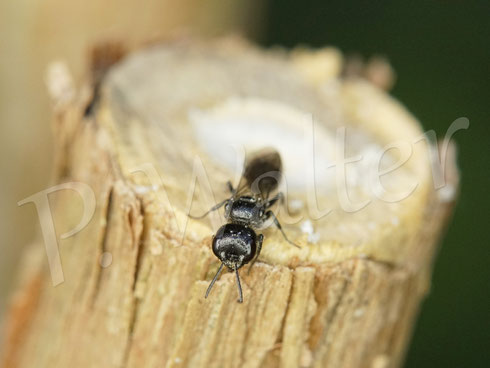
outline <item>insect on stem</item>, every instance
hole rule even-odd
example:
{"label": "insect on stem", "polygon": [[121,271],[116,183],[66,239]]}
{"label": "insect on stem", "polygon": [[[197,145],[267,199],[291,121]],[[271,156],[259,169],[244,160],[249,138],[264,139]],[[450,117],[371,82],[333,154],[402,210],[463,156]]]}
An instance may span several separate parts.
{"label": "insect on stem", "polygon": [[207,290],[205,297],[207,298],[214,284],[218,278],[224,266],[235,273],[239,296],[238,302],[243,303],[243,294],[238,270],[250,262],[249,272],[260,254],[264,237],[261,233],[257,235],[256,230],[263,229],[266,221],[272,217],[275,225],[289,244],[299,248],[299,246],[288,239],[280,223],[270,208],[279,201],[283,201],[284,195],[280,192],[270,199],[271,193],[278,189],[279,180],[281,176],[282,165],[280,155],[276,150],[269,148],[262,151],[246,162],[242,176],[236,188],[228,180],[227,184],[231,197],[217,204],[200,216],[188,216],[194,219],[199,219],[204,217],[212,211],[216,211],[225,205],[224,217],[228,222],[219,228],[212,240],[212,250],[214,254],[222,263]]}

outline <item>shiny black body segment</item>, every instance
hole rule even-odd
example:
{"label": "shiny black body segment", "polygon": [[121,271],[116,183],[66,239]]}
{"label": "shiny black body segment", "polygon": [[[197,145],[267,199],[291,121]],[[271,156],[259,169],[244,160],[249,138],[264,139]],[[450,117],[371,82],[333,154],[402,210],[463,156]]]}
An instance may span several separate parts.
{"label": "shiny black body segment", "polygon": [[261,241],[260,235],[259,238],[252,228],[238,224],[230,223],[222,226],[213,238],[212,247],[213,253],[228,267],[232,269],[239,265],[245,264],[251,261],[256,254],[257,244],[257,240]]}

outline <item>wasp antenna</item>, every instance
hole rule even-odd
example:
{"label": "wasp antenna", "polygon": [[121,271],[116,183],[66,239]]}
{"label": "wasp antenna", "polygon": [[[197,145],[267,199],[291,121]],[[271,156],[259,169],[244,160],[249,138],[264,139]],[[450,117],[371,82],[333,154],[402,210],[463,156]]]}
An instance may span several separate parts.
{"label": "wasp antenna", "polygon": [[238,269],[239,268],[235,267],[235,271],[237,282],[238,289],[239,293],[239,297],[238,302],[241,303],[243,302],[243,296],[242,291]]}
{"label": "wasp antenna", "polygon": [[206,298],[207,298],[214,284],[218,278],[220,274],[221,273],[224,266],[224,264],[222,263],[219,268],[210,284],[206,292],[205,297]]}

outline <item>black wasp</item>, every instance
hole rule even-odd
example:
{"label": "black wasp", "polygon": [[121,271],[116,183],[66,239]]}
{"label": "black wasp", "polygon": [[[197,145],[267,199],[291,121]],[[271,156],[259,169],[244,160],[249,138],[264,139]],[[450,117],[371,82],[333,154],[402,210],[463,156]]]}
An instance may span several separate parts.
{"label": "black wasp", "polygon": [[243,303],[242,290],[238,270],[247,263],[251,262],[250,269],[260,254],[264,237],[262,234],[257,235],[255,230],[263,228],[266,222],[270,219],[281,232],[286,241],[293,246],[299,247],[288,239],[275,215],[270,209],[276,202],[283,200],[283,193],[279,192],[273,197],[269,198],[272,192],[277,189],[280,180],[282,168],[281,156],[275,149],[263,149],[246,162],[239,184],[235,189],[229,180],[227,184],[231,197],[217,204],[201,216],[189,216],[194,219],[202,218],[225,205],[225,218],[228,222],[218,230],[212,241],[212,250],[216,257],[222,262],[216,274],[210,284],[205,295],[206,299],[225,265],[230,271],[235,271],[239,295],[238,302]]}

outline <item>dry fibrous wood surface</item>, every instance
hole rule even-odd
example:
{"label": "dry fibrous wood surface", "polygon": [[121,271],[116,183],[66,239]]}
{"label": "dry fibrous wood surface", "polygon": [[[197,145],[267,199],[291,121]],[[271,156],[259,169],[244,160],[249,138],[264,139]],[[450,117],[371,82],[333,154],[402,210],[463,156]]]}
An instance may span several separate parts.
{"label": "dry fibrous wood surface", "polygon": [[[455,199],[434,189],[427,145],[411,144],[423,134],[418,122],[396,101],[365,79],[342,76],[344,62],[338,50],[263,51],[234,38],[215,41],[182,40],[151,46],[130,54],[109,69],[100,86],[100,98],[87,114],[90,95],[87,85],[75,89],[62,69],[51,75],[56,143],[56,182],[82,182],[91,186],[96,198],[96,211],[85,229],[59,242],[64,282],[54,287],[41,235],[26,251],[7,318],[2,365],[10,367],[400,367],[421,302],[429,289],[432,264],[439,236]],[[299,223],[285,226],[287,233],[301,248],[291,247],[275,229],[266,229],[263,252],[251,272],[240,269],[245,302],[238,304],[234,273],[223,273],[207,300],[203,296],[220,263],[209,249],[214,228],[208,219],[188,220],[189,190],[197,167],[205,167],[208,184],[197,181],[192,209],[196,214],[207,209],[209,188],[218,201],[227,197],[224,183],[237,173],[218,159],[222,148],[215,140],[228,129],[251,143],[264,136],[246,126],[272,121],[268,136],[284,136],[298,128],[289,122],[300,110],[318,118],[316,138],[320,146],[342,126],[357,137],[347,145],[346,151],[366,153],[374,145],[382,147],[405,139],[413,148],[409,159],[383,183],[390,188],[402,187],[412,179],[416,180],[416,188],[399,202],[372,198],[369,204],[353,212],[341,208],[335,188],[320,191],[318,201],[333,208],[327,216],[310,220],[309,201],[300,183],[303,176],[288,168],[288,153],[283,154],[287,177],[297,183],[288,190],[288,198],[307,204],[296,211],[315,231],[302,231]],[[69,231],[79,222],[83,203],[74,191],[59,191],[49,197],[57,234]],[[446,162],[446,186],[455,193],[458,179],[451,149]],[[354,182],[352,191],[362,200],[364,177]],[[288,152],[288,138],[280,138]]]}

